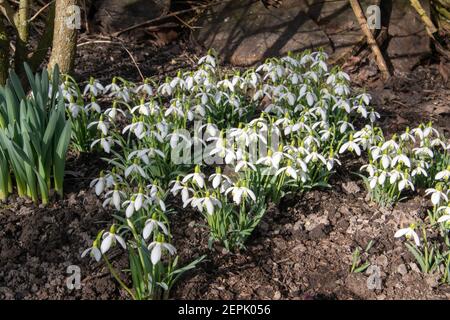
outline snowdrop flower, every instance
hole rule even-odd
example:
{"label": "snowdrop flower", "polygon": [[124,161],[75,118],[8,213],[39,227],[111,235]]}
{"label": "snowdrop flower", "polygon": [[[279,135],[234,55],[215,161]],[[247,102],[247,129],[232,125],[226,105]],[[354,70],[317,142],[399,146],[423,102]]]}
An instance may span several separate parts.
{"label": "snowdrop flower", "polygon": [[86,110],[84,111],[93,111],[99,113],[101,113],[101,109],[100,105],[96,102],[95,97],[92,97],[91,100],[91,102],[86,105],[84,109]]}
{"label": "snowdrop flower", "polygon": [[95,145],[99,143],[104,151],[108,154],[110,153],[112,146],[113,146],[117,143],[119,143],[119,141],[114,139],[111,137],[102,137],[102,138],[94,140],[91,145],[91,149],[94,148]]}
{"label": "snowdrop flower", "polygon": [[101,260],[102,254],[102,253],[99,248],[98,240],[95,240],[93,243],[92,247],[85,249],[81,255],[81,258],[84,258],[88,253],[89,255],[89,256],[93,258],[98,262]]}
{"label": "snowdrop flower", "polygon": [[345,143],[340,147],[339,152],[341,154],[348,150],[348,151],[352,152],[354,151],[359,157],[361,154],[361,150],[359,146],[353,139],[352,135],[350,135],[349,140],[349,141]]}
{"label": "snowdrop flower", "polygon": [[164,236],[160,234],[158,237],[158,240],[153,242],[149,244],[148,249],[151,253],[151,261],[153,265],[155,265],[161,260],[162,252],[163,250],[167,250],[171,256],[176,254],[176,250],[174,246],[164,241]]}
{"label": "snowdrop flower", "polygon": [[254,193],[249,189],[245,187],[239,185],[239,183],[231,187],[226,190],[225,194],[227,194],[231,192],[233,199],[234,202],[238,205],[240,205],[241,201],[249,196],[253,201],[256,201],[256,197]]}
{"label": "snowdrop flower", "polygon": [[115,76],[112,80],[112,83],[108,85],[104,88],[104,92],[107,93],[109,92],[112,93],[120,91],[120,87],[118,86],[116,82],[117,82],[117,78]]}
{"label": "snowdrop flower", "polygon": [[398,168],[396,169],[395,169],[390,172],[389,173],[390,178],[389,180],[390,184],[394,184],[395,183],[403,177],[403,172],[399,170],[399,168]]}
{"label": "snowdrop flower", "polygon": [[293,178],[295,180],[297,180],[298,176],[296,171],[292,166],[292,162],[293,161],[289,160],[286,166],[281,168],[276,171],[275,175],[277,176],[282,173],[285,172],[286,176]]}
{"label": "snowdrop flower", "polygon": [[70,102],[68,106],[68,108],[72,116],[72,117],[76,119],[81,111],[83,110],[82,106],[75,102]]}
{"label": "snowdrop flower", "polygon": [[[159,93],[164,96],[171,96],[173,91],[173,88],[170,84],[170,82],[167,82],[163,84],[158,88],[158,93]],[[167,79],[166,81],[168,81]]]}
{"label": "snowdrop flower", "polygon": [[198,164],[195,168],[195,172],[187,175],[183,178],[182,183],[186,183],[190,180],[201,188],[203,188],[205,185],[204,178],[204,174],[200,172],[200,167]]}
{"label": "snowdrop flower", "polygon": [[435,179],[436,180],[443,180],[448,181],[448,180],[450,177],[450,167],[449,165],[446,169],[441,171],[436,174]]}
{"label": "snowdrop flower", "polygon": [[115,189],[107,192],[105,195],[105,200],[103,203],[103,207],[105,207],[109,205],[115,207],[115,209],[119,211],[120,209],[121,203],[121,199],[125,197],[125,193],[119,190],[118,191],[118,186],[116,185]]}
{"label": "snowdrop flower", "polygon": [[105,189],[107,185],[107,180],[104,175],[103,171],[100,172],[100,177],[93,180],[90,184],[90,186],[91,188],[95,186],[95,192],[98,197]]}
{"label": "snowdrop flower", "polygon": [[211,137],[216,137],[219,132],[219,130],[216,124],[211,123],[211,120],[209,120],[208,123],[201,126],[200,129],[206,128],[206,133]]}
{"label": "snowdrop flower", "polygon": [[122,132],[122,134],[124,134],[128,131],[129,131],[135,134],[136,137],[140,140],[146,136],[149,129],[149,125],[146,123],[142,121],[139,121],[133,120],[133,123],[126,126],[125,127]]}
{"label": "snowdrop flower", "polygon": [[122,205],[124,207],[126,207],[125,214],[126,218],[130,219],[129,218],[133,215],[136,210],[135,209],[135,198],[134,196],[129,200],[125,201]]}
{"label": "snowdrop flower", "polygon": [[398,144],[395,140],[396,140],[396,136],[395,133],[391,140],[389,140],[384,142],[381,147],[381,151],[389,151],[393,150],[396,151],[399,149],[399,145]]}
{"label": "snowdrop flower", "polygon": [[223,174],[220,167],[217,167],[216,169],[216,173],[211,175],[208,180],[211,181],[212,181],[212,186],[215,190],[217,188],[224,183],[232,184],[231,179],[227,176]]}
{"label": "snowdrop flower", "polygon": [[415,226],[413,223],[410,227],[398,230],[393,237],[398,238],[405,236],[409,241],[412,237],[417,246],[420,246],[420,241],[419,237],[415,231],[414,232]]}
{"label": "snowdrop flower", "polygon": [[221,208],[222,207],[222,203],[216,198],[210,195],[210,194],[207,190],[205,197],[201,198],[197,198],[195,204],[196,207],[200,209],[199,210],[201,213],[205,207],[208,214],[211,215],[214,213],[214,208],[217,207]]}
{"label": "snowdrop flower", "polygon": [[363,165],[360,169],[360,171],[366,171],[371,177],[374,176],[377,170],[377,167],[373,165],[372,161],[370,161],[369,164]]}
{"label": "snowdrop flower", "polygon": [[[266,166],[274,169],[278,169],[279,168],[279,164],[281,161],[283,157],[283,153],[279,151],[277,152],[273,152],[272,149],[269,149],[267,155],[267,156],[261,158],[256,161],[256,164],[262,164]],[[256,168],[252,170],[256,171]]]}
{"label": "snowdrop flower", "polygon": [[102,134],[106,136],[108,133],[108,123],[105,123],[103,120],[103,115],[101,115],[99,121],[95,121],[88,124],[87,128],[89,129],[94,126],[96,126],[97,130],[99,130]]}
{"label": "snowdrop flower", "polygon": [[444,213],[444,215],[450,216],[450,205],[446,205],[448,206],[442,206],[438,208],[436,212],[439,213],[443,211]]}
{"label": "snowdrop flower", "polygon": [[313,151],[308,154],[304,160],[306,163],[313,162],[311,163],[316,163],[319,159],[325,166],[327,162],[327,161],[324,156],[317,152],[317,148],[315,146],[313,150]]}
{"label": "snowdrop flower", "polygon": [[175,181],[173,181],[173,185],[170,191],[174,197],[175,196],[181,191],[181,194],[183,203],[185,203],[188,201],[189,197],[189,192],[194,192],[194,190],[185,185],[181,185],[179,180],[178,179]]}
{"label": "snowdrop flower", "polygon": [[387,172],[383,171],[378,171],[378,184],[382,186],[384,185],[387,177]]}
{"label": "snowdrop flower", "polygon": [[142,98],[139,105],[137,105],[131,109],[131,113],[134,114],[137,110],[140,115],[149,116],[151,111],[150,110],[150,104],[149,102],[145,102],[143,98]]}
{"label": "snowdrop flower", "polygon": [[396,163],[400,163],[408,167],[409,168],[411,167],[411,163],[409,158],[405,155],[401,153],[399,153],[392,159],[391,166],[392,167],[394,167],[398,164]]}
{"label": "snowdrop flower", "polygon": [[381,150],[381,148],[379,149],[372,148],[371,150],[371,154],[374,161],[378,161],[376,160],[380,159],[382,160],[380,162],[383,169],[387,169],[390,167],[391,159],[385,150],[382,154],[378,153],[378,150],[382,151]]}
{"label": "snowdrop flower", "polygon": [[94,97],[98,96],[97,95],[102,93],[105,89],[103,85],[97,80],[92,77],[91,76],[90,81],[85,87],[83,93],[83,94],[85,97],[87,93],[89,93]]}
{"label": "snowdrop flower", "polygon": [[427,147],[421,147],[417,148],[414,148],[413,151],[417,157],[422,155],[427,156],[431,158],[433,158],[433,154],[432,150]]}
{"label": "snowdrop flower", "polygon": [[398,188],[400,192],[404,189],[411,188],[409,189],[414,190],[414,185],[410,179],[407,173],[403,173],[405,174],[401,175],[401,180],[399,181]]}
{"label": "snowdrop flower", "polygon": [[165,157],[164,153],[160,150],[155,148],[145,148],[147,149],[137,150],[133,151],[128,155],[127,160],[130,160],[134,158],[137,158],[143,161],[146,165],[150,165],[150,159],[152,159],[156,157],[157,156],[164,159]]}
{"label": "snowdrop flower", "polygon": [[332,149],[331,148],[330,153],[326,162],[326,166],[329,171],[330,171],[334,168],[335,164],[338,164],[340,166],[341,164],[340,159],[339,161],[337,157],[334,157],[334,153]]}
{"label": "snowdrop flower", "polygon": [[123,115],[121,116],[125,116],[125,112],[122,109],[118,108],[117,107],[117,103],[115,100],[112,107],[105,110],[104,113],[111,121],[115,121],[119,113]]}
{"label": "snowdrop flower", "polygon": [[442,223],[446,223],[450,221],[450,215],[448,214],[446,215],[444,215],[440,217],[437,221],[437,222]]}
{"label": "snowdrop flower", "polygon": [[373,109],[371,109],[371,111],[369,113],[369,119],[371,123],[374,123],[378,120],[376,119],[380,119],[380,114]]}
{"label": "snowdrop flower", "polygon": [[124,248],[122,249],[126,249],[126,244],[123,238],[120,236],[116,234],[115,225],[112,225],[109,232],[107,232],[103,233],[102,238],[102,242],[100,247],[101,249],[101,253],[104,254],[112,247],[118,243]]}
{"label": "snowdrop flower", "polygon": [[412,171],[411,175],[414,176],[418,176],[422,175],[426,177],[428,177],[428,174],[426,169],[430,168],[429,167],[428,163],[422,160],[420,160],[416,162],[416,166],[414,170]]}
{"label": "snowdrop flower", "polygon": [[370,189],[372,190],[375,189],[378,183],[378,175],[376,172],[373,176],[369,176],[368,180]]}
{"label": "snowdrop flower", "polygon": [[216,61],[214,57],[211,55],[209,54],[205,56],[200,58],[198,62],[198,65],[208,64],[214,68],[216,67]]}
{"label": "snowdrop flower", "polygon": [[165,225],[161,222],[156,219],[156,214],[153,214],[152,218],[147,220],[146,219],[145,225],[143,231],[143,236],[145,240],[147,240],[153,232],[159,229],[166,235],[168,236],[169,234],[167,229]]}
{"label": "snowdrop flower", "polygon": [[254,171],[258,171],[257,170],[255,166],[252,162],[247,161],[245,156],[240,160],[238,161],[235,167],[235,171],[236,173],[242,170],[243,169],[244,171],[250,169]]}
{"label": "snowdrop flower", "polygon": [[416,141],[414,135],[410,133],[410,129],[408,126],[405,131],[405,132],[400,135],[400,140],[404,142],[412,142],[414,144]]}
{"label": "snowdrop flower", "polygon": [[135,173],[140,176],[144,178],[147,178],[147,175],[144,170],[139,164],[139,159],[135,157],[135,161],[130,165],[126,168],[124,173],[126,178],[132,174]]}
{"label": "snowdrop flower", "polygon": [[430,188],[425,191],[426,196],[431,194],[431,200],[434,206],[435,205],[436,206],[440,204],[442,200],[448,202],[448,199],[447,192],[443,192],[442,187],[439,183],[436,187],[437,188]]}
{"label": "snowdrop flower", "polygon": [[138,86],[135,91],[137,93],[145,92],[148,96],[152,96],[153,94],[153,89],[149,83],[148,84],[149,80],[147,79],[145,79],[143,84]]}

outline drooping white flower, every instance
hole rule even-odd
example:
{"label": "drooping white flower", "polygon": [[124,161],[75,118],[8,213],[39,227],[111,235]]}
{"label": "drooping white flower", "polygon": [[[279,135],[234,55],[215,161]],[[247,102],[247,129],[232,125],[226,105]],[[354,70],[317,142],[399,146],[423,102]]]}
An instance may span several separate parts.
{"label": "drooping white flower", "polygon": [[359,157],[361,154],[361,150],[358,144],[354,141],[353,142],[352,136],[350,136],[350,140],[342,145],[339,150],[340,155],[341,154],[348,150],[348,151],[352,152],[354,151]]}
{"label": "drooping white flower", "polygon": [[99,249],[98,240],[95,240],[92,246],[83,251],[81,255],[81,258],[84,258],[88,253],[89,255],[89,256],[93,258],[98,262],[101,260],[102,254],[101,250]]}
{"label": "drooping white flower", "polygon": [[105,199],[103,203],[103,207],[109,206],[113,206],[116,210],[120,210],[121,204],[121,199],[125,197],[125,193],[122,191],[118,190],[118,189],[117,185],[114,190],[108,191],[105,195]]}
{"label": "drooping white flower", "polygon": [[110,230],[111,231],[103,233],[102,238],[102,242],[100,247],[101,249],[101,253],[104,254],[112,247],[118,243],[125,249],[127,248],[125,241],[120,235],[116,234],[115,227],[115,225],[113,225]]}
{"label": "drooping white flower", "polygon": [[442,223],[444,223],[450,221],[450,215],[448,214],[446,215],[444,215],[440,217],[437,221],[437,222]]}
{"label": "drooping white flower", "polygon": [[436,188],[430,188],[425,191],[426,196],[431,194],[431,202],[432,200],[433,205],[437,206],[438,205],[443,201],[448,202],[448,199],[447,192],[443,192],[441,185],[437,184]]}
{"label": "drooping white flower", "polygon": [[183,178],[182,183],[186,183],[190,180],[192,181],[201,188],[203,188],[205,185],[204,178],[204,174],[200,172],[200,167],[197,165],[195,168],[195,172],[187,175]]}
{"label": "drooping white flower", "polygon": [[161,222],[156,219],[156,216],[154,216],[150,219],[146,220],[145,225],[143,231],[143,236],[146,241],[149,238],[151,234],[159,228],[164,234],[168,236],[169,235],[168,230],[164,223]]}
{"label": "drooping white flower", "polygon": [[450,176],[450,167],[449,165],[446,169],[441,171],[436,174],[435,179],[436,180],[445,180],[445,181],[449,180]]}
{"label": "drooping white flower", "polygon": [[401,229],[396,232],[394,236],[395,238],[399,238],[405,236],[409,241],[412,237],[417,246],[420,246],[420,240],[418,235],[414,230],[415,226],[414,225],[410,226],[411,227]]}
{"label": "drooping white flower", "polygon": [[168,251],[170,255],[172,255],[176,254],[176,250],[174,246],[168,243],[164,242],[164,237],[160,236],[158,240],[159,241],[155,241],[149,244],[148,249],[151,253],[151,261],[153,265],[156,265],[161,259],[162,254],[163,250],[167,250]]}
{"label": "drooping white flower", "polygon": [[225,194],[227,194],[231,192],[233,199],[233,200],[238,206],[241,202],[243,198],[244,199],[248,196],[254,201],[256,201],[256,197],[252,190],[243,186],[235,185],[226,190]]}

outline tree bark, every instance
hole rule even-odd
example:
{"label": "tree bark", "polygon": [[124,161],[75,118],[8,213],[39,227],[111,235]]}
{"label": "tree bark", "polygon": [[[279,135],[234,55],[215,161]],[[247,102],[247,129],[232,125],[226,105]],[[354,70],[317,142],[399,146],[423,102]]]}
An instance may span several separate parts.
{"label": "tree bark", "polygon": [[36,71],[42,63],[46,57],[50,47],[51,47],[53,39],[55,15],[55,4],[53,3],[48,10],[50,10],[46,19],[46,26],[44,32],[39,40],[36,50],[33,53],[29,58],[29,62],[32,70]]}
{"label": "tree bark", "polygon": [[16,41],[16,50],[14,58],[15,68],[18,73],[22,73],[23,69],[23,62],[26,61],[27,55],[27,45],[29,38],[29,21],[28,23],[30,8],[31,0],[20,0],[19,4],[19,8],[16,17],[17,38]]}
{"label": "tree bark", "polygon": [[80,12],[78,4],[78,0],[57,0],[55,6],[55,14],[52,53],[49,61],[48,68],[51,71],[57,63],[62,73],[70,73],[73,69],[76,50],[77,37],[78,33],[76,22],[80,17],[78,16]]}

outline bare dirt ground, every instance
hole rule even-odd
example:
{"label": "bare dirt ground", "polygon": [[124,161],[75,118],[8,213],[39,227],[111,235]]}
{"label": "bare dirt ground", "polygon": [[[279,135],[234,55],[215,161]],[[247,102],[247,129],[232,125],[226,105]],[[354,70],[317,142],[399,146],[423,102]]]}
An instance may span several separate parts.
{"label": "bare dirt ground", "polygon": [[[334,177],[331,190],[321,190],[286,197],[278,207],[271,207],[248,243],[247,250],[233,254],[207,250],[208,231],[199,226],[203,219],[194,212],[179,212],[171,216],[175,243],[183,261],[187,262],[203,254],[208,254],[208,259],[183,278],[174,288],[171,298],[179,299],[450,299],[450,287],[439,283],[436,277],[422,275],[402,242],[394,240],[393,235],[401,222],[425,215],[428,202],[420,195],[400,203],[393,209],[380,208],[367,201],[364,187],[352,172],[358,171],[359,164],[351,159]],[[102,209],[100,200],[88,189],[89,181],[96,177],[104,164],[96,155],[83,156],[69,159],[65,199],[57,201],[45,208],[17,199],[11,199],[5,204],[0,204],[0,299],[122,299],[126,297],[103,266],[80,256],[83,250],[88,247],[99,229],[111,220],[111,213]],[[374,98],[374,107],[382,114],[382,128],[391,133],[432,119],[448,137],[450,110],[450,90],[443,83],[436,63],[426,61],[410,74],[397,77],[384,86],[377,80],[372,66],[347,67],[356,86],[367,89]],[[93,44],[80,47],[76,65],[77,79],[87,79],[91,75],[107,83],[114,75],[139,82],[139,74],[127,51],[117,44]],[[177,40],[157,49],[145,43],[127,46],[145,76],[172,74],[179,68],[190,68],[202,53],[201,49],[193,49],[187,40]],[[362,257],[374,267],[367,273],[350,273],[352,254],[357,247],[365,248],[371,240],[374,246]],[[82,273],[82,286],[80,290],[68,290],[66,286],[66,268],[70,265],[79,265]],[[118,250],[113,263],[126,267],[126,257]]]}

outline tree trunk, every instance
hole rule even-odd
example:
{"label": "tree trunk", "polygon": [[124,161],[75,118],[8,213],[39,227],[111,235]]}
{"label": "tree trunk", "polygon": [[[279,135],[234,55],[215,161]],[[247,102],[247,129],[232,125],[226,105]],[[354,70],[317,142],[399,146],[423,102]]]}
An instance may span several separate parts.
{"label": "tree trunk", "polygon": [[51,47],[53,41],[53,37],[55,16],[55,4],[51,4],[50,10],[46,19],[46,26],[44,32],[39,40],[37,47],[33,54],[29,58],[30,67],[31,67],[33,71],[36,71],[40,66],[46,57],[50,47]]}
{"label": "tree trunk", "polygon": [[5,25],[4,24],[3,20],[0,16],[0,85],[4,85],[6,82],[8,76],[9,62],[9,41]]}
{"label": "tree trunk", "polygon": [[19,9],[16,16],[17,39],[16,40],[16,50],[14,59],[15,69],[20,75],[24,69],[23,66],[23,62],[25,62],[27,57],[27,45],[29,38],[29,22],[28,22],[30,10],[30,0],[20,0],[19,5]]}
{"label": "tree trunk", "polygon": [[80,8],[78,5],[78,0],[57,0],[55,6],[55,16],[53,40],[52,53],[49,62],[48,69],[52,70],[57,63],[61,72],[62,73],[69,73],[73,70],[74,60],[76,52],[77,37],[80,18]]}

